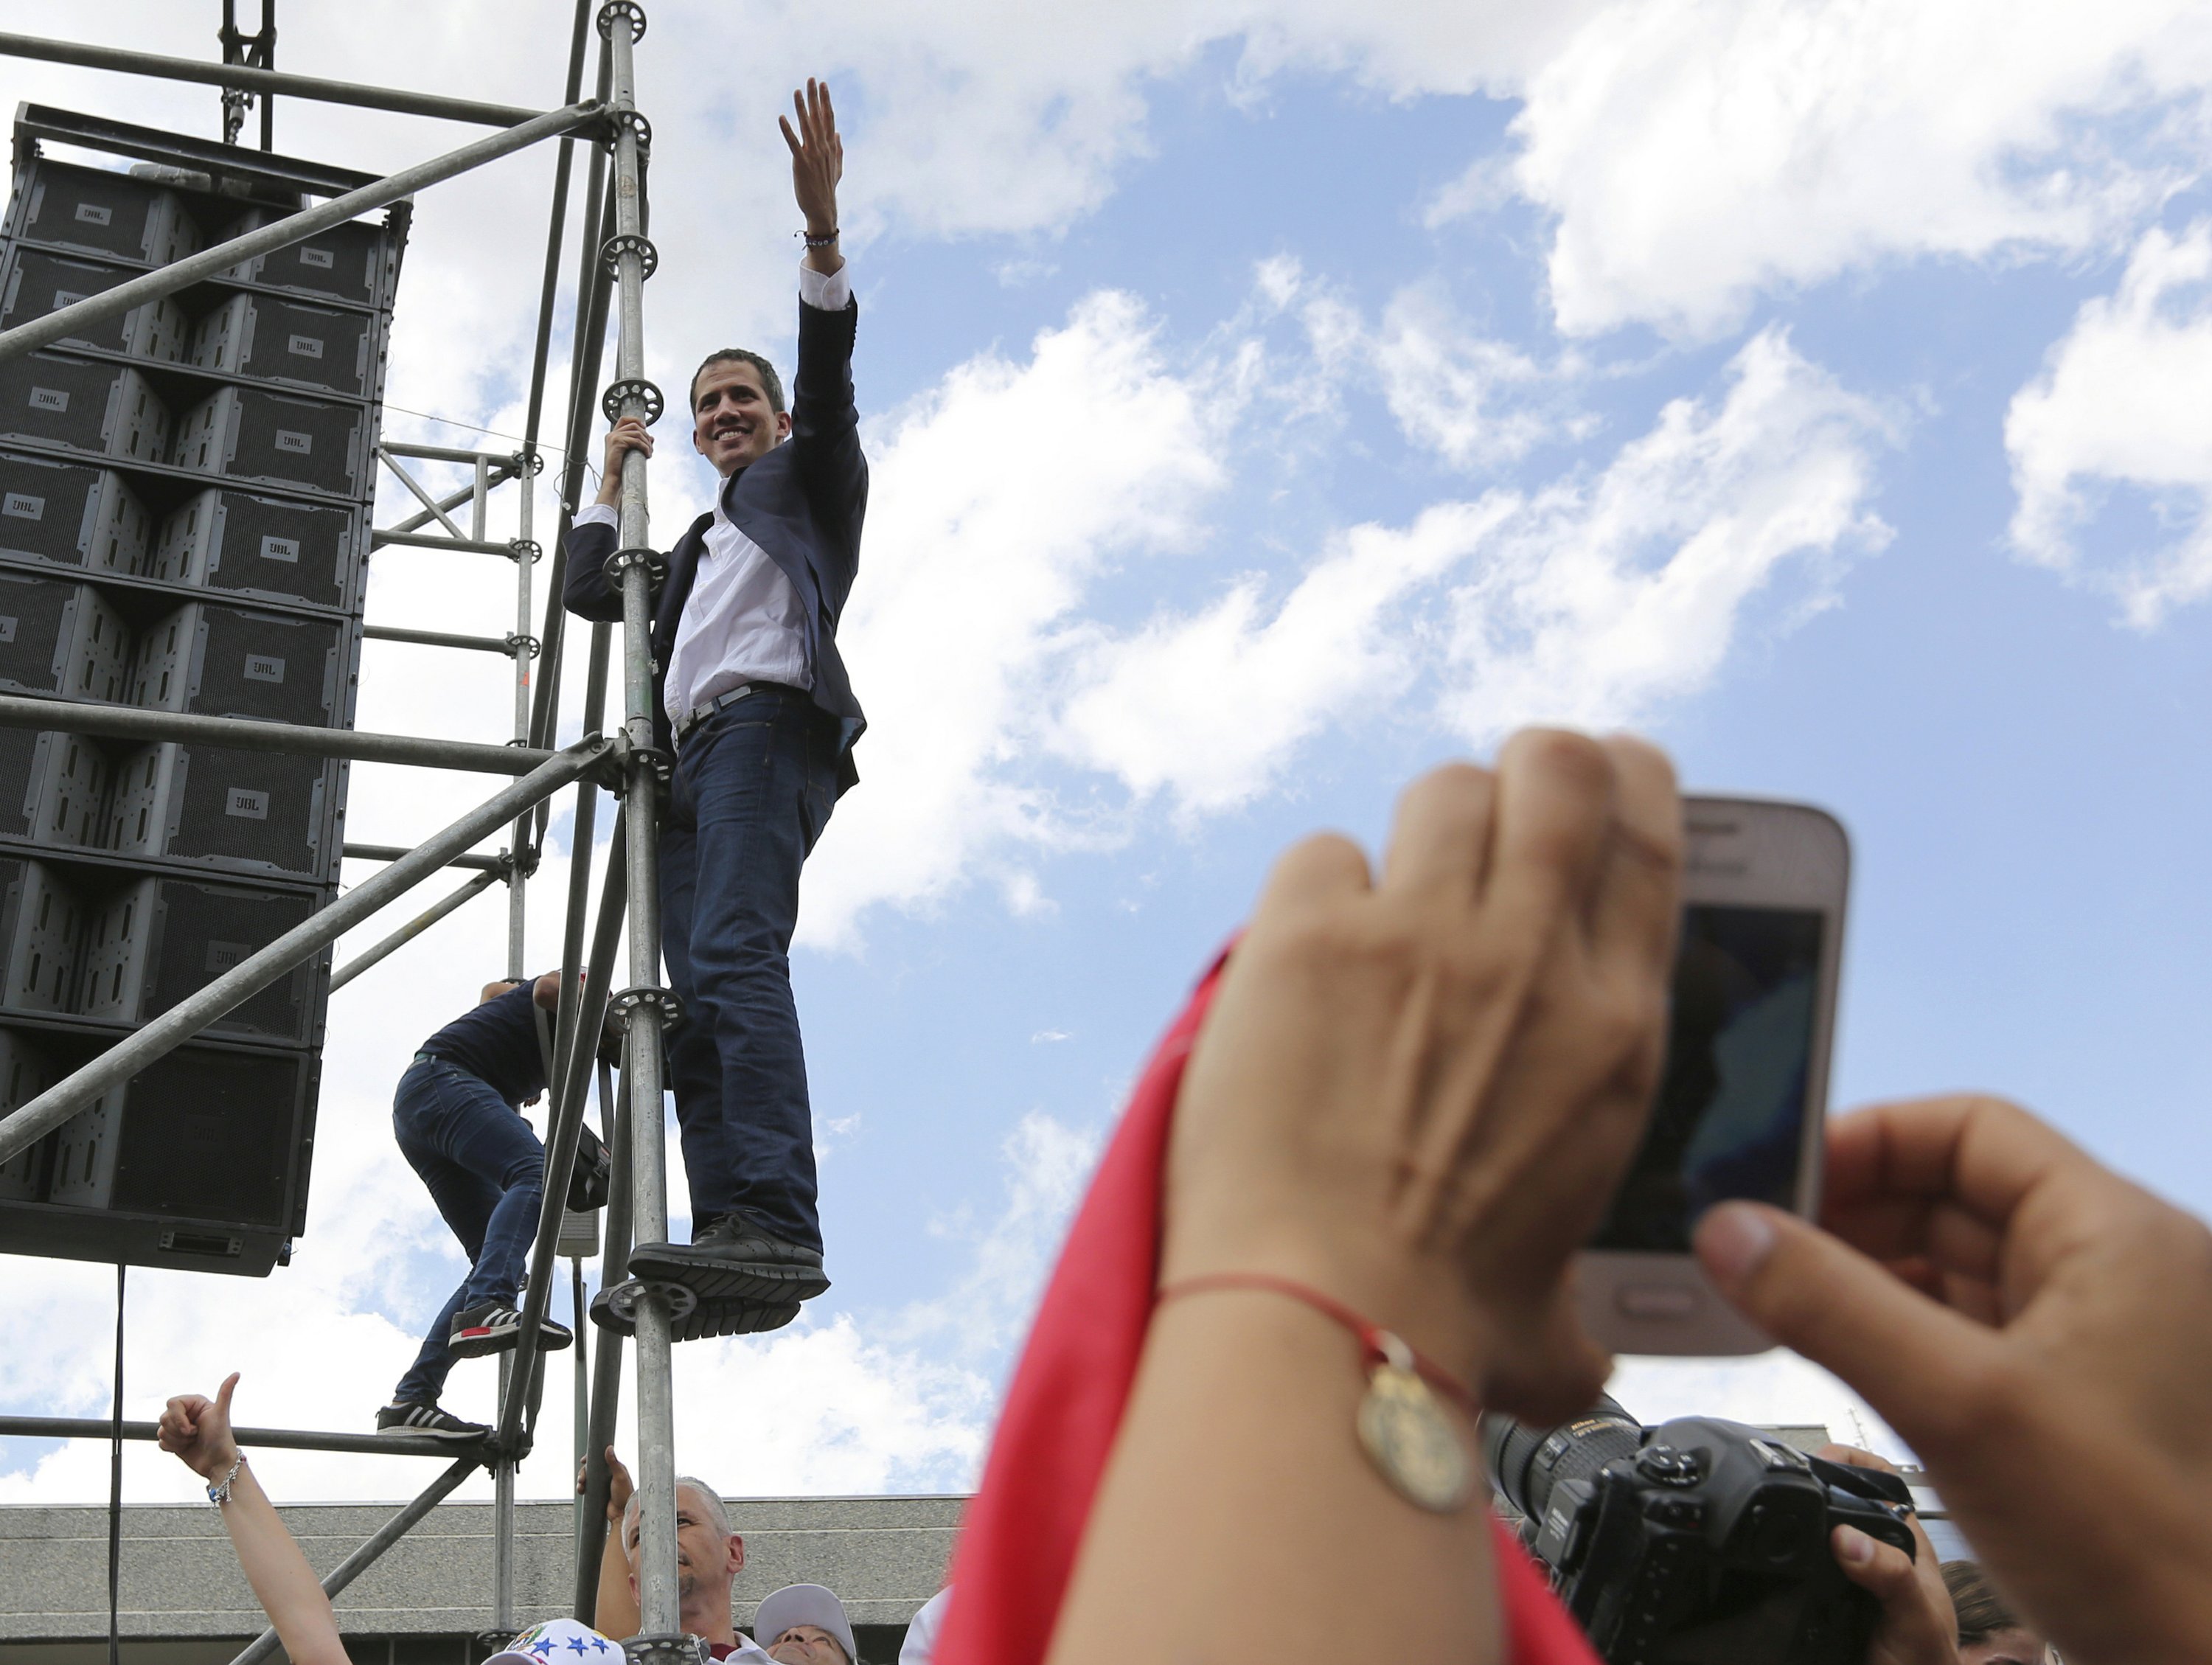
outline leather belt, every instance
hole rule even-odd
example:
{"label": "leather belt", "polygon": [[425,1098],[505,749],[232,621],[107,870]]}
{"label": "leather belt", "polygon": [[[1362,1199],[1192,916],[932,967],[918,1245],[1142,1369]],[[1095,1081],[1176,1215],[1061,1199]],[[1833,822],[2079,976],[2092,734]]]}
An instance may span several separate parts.
{"label": "leather belt", "polygon": [[718,695],[672,720],[672,726],[673,737],[679,744],[690,731],[727,707],[755,694],[774,690],[795,693],[804,692],[784,684],[763,681],[739,684]]}

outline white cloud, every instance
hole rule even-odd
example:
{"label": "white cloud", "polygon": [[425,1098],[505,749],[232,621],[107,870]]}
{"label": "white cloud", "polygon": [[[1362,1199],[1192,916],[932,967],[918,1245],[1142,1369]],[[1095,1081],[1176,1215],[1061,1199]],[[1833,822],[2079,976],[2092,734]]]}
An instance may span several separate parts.
{"label": "white cloud", "polygon": [[1735,355],[1726,397],[1715,406],[1680,398],[1664,407],[1650,433],[1626,446],[1592,483],[1566,482],[1528,498],[1455,599],[1445,714],[1462,732],[1480,741],[1533,719],[1601,727],[1643,721],[1660,703],[1703,686],[1717,670],[1748,603],[1794,562],[1799,569],[1792,613],[1826,605],[1836,569],[1850,556],[1881,549],[1890,532],[1870,511],[1874,453],[1890,435],[1884,416],[1797,354],[1780,331],[1766,331]]}
{"label": "white cloud", "polygon": [[1259,318],[1288,313],[1303,330],[1314,374],[1293,375],[1279,368],[1269,379],[1269,397],[1285,414],[1340,416],[1340,398],[1352,387],[1370,387],[1379,395],[1406,441],[1464,471],[1490,471],[1522,457],[1540,441],[1585,427],[1565,410],[1570,390],[1585,368],[1574,357],[1545,368],[1510,343],[1480,333],[1462,316],[1444,283],[1431,279],[1407,283],[1392,295],[1372,325],[1335,286],[1310,278],[1295,258],[1278,255],[1259,264],[1255,270],[1254,309]]}
{"label": "white cloud", "polygon": [[[2137,244],[2115,294],[2086,302],[2068,334],[2051,349],[2042,374],[2014,396],[2004,432],[2018,501],[2009,532],[2023,556],[2116,593],[2130,623],[2148,628],[2171,609],[2212,593],[2212,422],[2204,391],[2212,385],[2212,221],[2198,220],[2178,235],[2154,228]],[[2147,501],[2164,545],[2148,550],[2118,530],[2099,539],[2107,551],[2084,559],[2081,534],[2116,490]]]}
{"label": "white cloud", "polygon": [[1341,538],[1271,607],[1269,574],[1244,575],[1214,605],[1188,614],[1165,613],[1126,635],[1096,629],[1084,644],[1058,742],[1073,760],[1114,774],[1139,795],[1167,788],[1188,812],[1244,802],[1273,782],[1301,743],[1355,712],[1407,704],[1418,678],[1427,678],[1440,720],[1478,744],[1531,720],[1601,726],[1639,721],[1711,679],[1753,599],[1795,567],[1784,618],[1824,604],[1842,562],[1883,545],[1888,532],[1869,510],[1874,454],[1889,434],[1883,416],[1767,331],[1738,353],[1717,405],[1680,399],[1592,478],[1571,477],[1531,495],[1504,490],[1431,507],[1404,529],[1360,526]]}
{"label": "white cloud", "polygon": [[[2087,7],[2063,0],[1638,0],[1594,16],[1527,82],[1514,174],[1523,194],[1559,216],[1549,264],[1553,306],[1562,329],[1587,333],[1638,320],[1695,333],[1726,328],[1762,289],[1806,285],[1886,259],[2079,250],[2126,228],[2172,183],[2199,170],[2212,68],[2212,14],[2191,0],[2135,0]],[[1482,200],[1479,173],[1462,194]]]}
{"label": "white cloud", "polygon": [[1040,334],[1025,364],[988,355],[955,369],[935,392],[888,421],[875,441],[866,574],[839,629],[872,726],[859,757],[867,785],[841,805],[805,875],[804,933],[816,943],[844,940],[859,910],[874,901],[925,905],[949,892],[977,854],[1019,843],[1079,843],[1085,834],[1048,795],[1000,769],[1038,717],[1039,680],[1092,582],[1125,552],[1180,546],[1195,536],[1193,508],[1222,478],[1204,389],[1164,367],[1152,322],[1128,296],[1104,292],[1082,301],[1064,327]]}
{"label": "white cloud", "polygon": [[1006,1356],[1024,1335],[1058,1253],[1071,1215],[1087,1185],[1102,1149],[1102,1127],[1074,1125],[1034,1109],[1021,1118],[999,1146],[1006,1176],[1000,1212],[980,1224],[965,1211],[941,1218],[931,1224],[933,1234],[966,1245],[969,1267],[945,1293],[908,1307],[892,1323],[890,1333],[906,1340],[934,1335],[962,1358],[988,1365]]}
{"label": "white cloud", "polygon": [[699,8],[685,21],[702,34],[695,61],[683,67],[687,95],[704,108],[763,110],[760,89],[730,86],[720,66],[736,60],[763,66],[763,82],[819,68],[845,77],[866,124],[866,149],[853,150],[854,207],[863,218],[933,238],[1062,229],[1108,199],[1123,168],[1152,153],[1147,98],[1154,85],[1193,70],[1206,55],[1228,48],[1231,95],[1262,100],[1273,81],[1294,70],[1342,76],[1393,98],[1504,89],[1528,71],[1589,8],[1587,0],[1549,8],[1431,0],[1380,8],[1348,0],[1135,0],[1125,5],[1076,9],[994,0],[955,9],[913,7],[893,0],[863,0],[830,13],[796,7],[738,14]]}
{"label": "white cloud", "polygon": [[[1389,304],[1374,350],[1389,409],[1409,439],[1461,466],[1511,459],[1526,453],[1553,425],[1526,403],[1525,392],[1544,374],[1531,359],[1507,343],[1477,336],[1460,324],[1437,285],[1424,285],[1401,290]],[[1499,394],[1524,395],[1518,407],[1498,411]]]}
{"label": "white cloud", "polygon": [[1091,768],[1112,772],[1139,797],[1169,787],[1186,811],[1217,811],[1244,802],[1271,784],[1294,750],[1328,723],[1401,691],[1418,662],[1419,633],[1385,631],[1385,612],[1477,545],[1508,512],[1499,504],[1453,504],[1428,511],[1409,535],[1372,526],[1354,528],[1270,610],[1266,574],[1241,577],[1218,603],[1194,615],[1164,615],[1127,636],[1099,635],[1081,659],[1077,691],[1063,713],[1059,741],[1070,756]]}

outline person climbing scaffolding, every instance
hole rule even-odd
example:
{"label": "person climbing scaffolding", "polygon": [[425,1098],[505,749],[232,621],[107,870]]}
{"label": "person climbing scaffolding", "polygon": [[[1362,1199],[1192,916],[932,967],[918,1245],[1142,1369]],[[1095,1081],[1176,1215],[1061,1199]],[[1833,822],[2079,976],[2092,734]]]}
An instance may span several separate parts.
{"label": "person climbing scaffolding", "polygon": [[[400,1080],[394,1099],[393,1125],[398,1145],[471,1260],[471,1271],[433,1322],[415,1361],[375,1419],[378,1433],[473,1440],[491,1431],[442,1410],[439,1402],[453,1362],[514,1348],[523,1322],[516,1305],[528,1251],[540,1219],[544,1150],[520,1110],[545,1092],[548,1072],[539,1013],[558,1006],[561,974],[550,970],[532,981],[489,983],[478,1005],[425,1041]],[[549,1351],[566,1347],[573,1339],[567,1328],[547,1319],[541,1322],[541,1345]]]}

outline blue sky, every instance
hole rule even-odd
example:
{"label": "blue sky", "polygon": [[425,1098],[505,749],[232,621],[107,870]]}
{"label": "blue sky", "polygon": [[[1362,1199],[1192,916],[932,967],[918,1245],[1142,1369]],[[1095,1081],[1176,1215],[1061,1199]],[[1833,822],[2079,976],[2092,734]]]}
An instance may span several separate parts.
{"label": "blue sky", "polygon": [[[849,136],[844,215],[862,314],[856,369],[876,486],[845,649],[876,726],[809,875],[795,976],[814,1082],[833,1291],[782,1336],[684,1349],[678,1416],[686,1465],[738,1492],[950,1489],[964,1485],[1054,1239],[1132,1071],[1282,846],[1323,825],[1378,843],[1404,781],[1530,719],[1638,726],[1668,744],[1692,787],[1812,799],[1841,815],[1856,841],[1837,1101],[1968,1085],[2017,1096],[2147,1184],[2212,1212],[2195,1010],[2204,992],[2203,718],[2212,571],[2212,198],[2204,184],[2212,29],[2201,9],[1678,1],[1518,10],[1222,2],[1079,18],[1012,3],[927,22],[900,9],[658,5],[637,63],[656,137],[649,361],[669,386],[708,348],[752,340],[789,359],[793,217],[772,115],[795,78],[830,73]],[[496,965],[501,921],[468,911],[335,1000],[314,1212],[296,1265],[260,1285],[138,1274],[130,1396],[140,1408],[243,1362],[252,1420],[362,1426],[460,1268],[381,1119],[405,1057]],[[423,197],[403,284],[391,403],[506,433],[517,428],[549,161],[541,154]],[[557,5],[518,44],[509,9],[457,4],[404,38],[396,7],[300,4],[284,20],[290,67],[550,104],[566,42]],[[16,1261],[0,1285],[8,1333],[48,1338],[0,1367],[0,1403],[93,1414],[106,1404],[99,1322],[110,1297],[100,1269]],[[1636,1409],[1851,1425],[1854,1401],[1810,1368],[1774,1357],[1733,1366],[1627,1364],[1618,1390]],[[501,737],[497,673],[380,643],[364,663],[362,726]],[[380,555],[372,619],[502,631],[511,576]],[[356,167],[391,166],[459,141],[451,128],[279,106],[280,143]],[[213,95],[12,64],[11,94],[208,131]],[[361,769],[353,836],[404,842],[459,813],[479,783]],[[99,1493],[98,1452],[28,1443],[0,1454],[0,1498]],[[277,1478],[295,1496],[395,1495],[420,1482],[405,1461],[297,1458]],[[708,482],[666,447],[653,482],[666,535],[697,510]],[[207,32],[144,4],[143,45],[200,56]],[[556,941],[560,859],[532,891],[533,963]],[[386,431],[453,444],[466,430],[395,413]],[[131,1468],[134,1492],[183,1495],[150,1457]],[[485,1412],[491,1389],[462,1370],[451,1403]]]}

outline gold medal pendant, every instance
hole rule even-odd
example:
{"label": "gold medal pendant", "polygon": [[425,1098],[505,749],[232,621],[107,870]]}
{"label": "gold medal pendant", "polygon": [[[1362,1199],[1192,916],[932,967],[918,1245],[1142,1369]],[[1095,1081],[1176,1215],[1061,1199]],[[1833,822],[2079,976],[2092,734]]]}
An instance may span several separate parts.
{"label": "gold medal pendant", "polygon": [[1473,1467],[1464,1439],[1426,1382],[1416,1371],[1411,1350],[1397,1337],[1384,1331],[1378,1339],[1385,1358],[1374,1365],[1356,1419],[1361,1443],[1379,1473],[1402,1497],[1424,1510],[1442,1514],[1456,1512],[1467,1504],[1474,1492]]}

